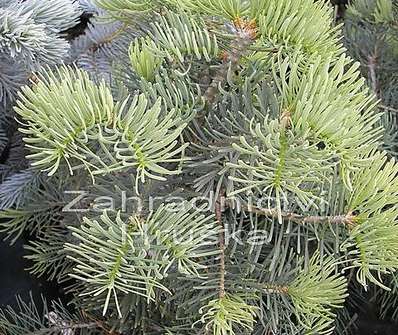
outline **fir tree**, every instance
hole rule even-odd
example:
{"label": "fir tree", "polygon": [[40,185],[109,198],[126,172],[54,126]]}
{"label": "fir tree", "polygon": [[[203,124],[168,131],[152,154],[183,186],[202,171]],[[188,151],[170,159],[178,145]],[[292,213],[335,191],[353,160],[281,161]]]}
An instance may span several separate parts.
{"label": "fir tree", "polygon": [[[12,242],[26,231],[33,236],[26,248],[32,264],[31,273],[56,281],[71,294],[72,313],[58,302],[44,303],[44,311],[39,311],[34,302],[19,302],[19,309],[4,309],[0,316],[0,329],[6,334],[324,334],[341,333],[349,318],[345,306],[355,295],[347,286],[390,288],[384,277],[395,272],[398,266],[397,177],[398,165],[383,143],[382,117],[378,111],[379,88],[369,87],[341,42],[341,26],[334,27],[333,11],[326,3],[309,0],[96,0],[96,5],[82,0],[81,8],[95,15],[86,34],[73,41],[65,61],[75,64],[57,66],[56,44],[44,44],[38,50],[15,47],[9,33],[1,32],[2,49],[16,56],[31,75],[31,83],[22,87],[13,103],[30,166],[8,175],[0,187],[0,227]],[[47,43],[59,33],[74,21],[40,2],[30,1],[2,8],[1,25],[10,30],[6,13],[12,10],[21,15],[17,31],[25,24],[47,29]],[[3,80],[4,97],[16,96]],[[392,8],[379,7],[378,11],[392,14]],[[36,42],[36,36],[27,36],[28,42]],[[21,149],[14,154],[21,159]]]}
{"label": "fir tree", "polygon": [[397,90],[396,66],[394,60],[397,55],[398,50],[397,39],[397,26],[396,28],[398,3],[391,0],[382,0],[374,1],[358,0],[348,7],[345,17],[345,27],[344,34],[347,46],[349,51],[356,60],[360,61],[362,66],[361,71],[368,81],[368,85],[380,100],[380,112],[383,113],[381,121],[386,130],[384,135],[383,146],[390,154],[394,155],[397,151],[397,113],[396,88]]}
{"label": "fir tree", "polygon": [[67,59],[69,50],[69,44],[66,40],[65,31],[76,25],[81,14],[78,4],[70,0],[48,0],[44,1],[36,0],[21,1],[17,0],[0,0],[0,7],[0,144],[0,155],[1,159],[0,170],[0,180],[4,180],[8,176],[21,168],[21,137],[15,131],[14,115],[12,107],[20,87],[35,79],[34,72],[45,66],[53,66]]}
{"label": "fir tree", "polygon": [[[398,106],[396,97],[397,81],[395,60],[398,50],[397,38],[398,2],[390,0],[369,1],[363,0],[357,0],[348,7],[345,17],[345,28],[344,35],[348,49],[354,58],[361,62],[361,72],[367,78],[369,86],[380,100],[379,108],[381,115],[381,123],[386,129],[384,135],[382,146],[392,157],[397,155],[397,116]],[[378,307],[377,311],[381,318],[397,320],[398,312],[397,278],[395,273],[385,276],[385,280],[392,291],[383,290],[376,286],[371,292],[372,302]]]}

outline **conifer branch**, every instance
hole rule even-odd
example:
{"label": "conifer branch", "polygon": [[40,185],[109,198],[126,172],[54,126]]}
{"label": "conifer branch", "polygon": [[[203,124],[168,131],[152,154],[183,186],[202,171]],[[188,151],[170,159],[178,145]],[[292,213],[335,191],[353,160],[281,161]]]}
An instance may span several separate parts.
{"label": "conifer branch", "polygon": [[[45,332],[52,333],[61,332],[61,334],[65,333],[67,334],[71,332],[72,331],[74,332],[83,329],[93,329],[98,328],[98,324],[97,322],[85,323],[70,323],[62,322],[58,325],[59,321],[57,320],[50,323],[54,323],[54,325],[46,329]],[[31,335],[38,335],[43,334],[43,330],[41,330],[31,333]],[[106,334],[115,334],[109,332]]]}
{"label": "conifer branch", "polygon": [[376,95],[378,91],[377,75],[376,72],[376,57],[374,56],[368,56],[368,64],[369,74],[371,82],[371,86],[372,90]]}
{"label": "conifer branch", "polygon": [[89,320],[92,321],[92,324],[95,324],[97,328],[101,329],[106,335],[121,335],[121,333],[114,330],[109,329],[109,328],[103,321],[96,318],[90,315],[83,310],[81,314]]}
{"label": "conifer branch", "polygon": [[231,44],[231,51],[222,53],[223,62],[218,69],[210,85],[205,92],[205,100],[211,104],[214,102],[220,86],[225,82],[229,71],[235,71],[239,64],[240,59],[246,54],[249,47],[255,39],[257,34],[257,29],[255,21],[246,21],[239,18],[234,21],[235,37]]}
{"label": "conifer branch", "polygon": [[220,275],[219,294],[219,298],[221,299],[225,297],[225,270],[226,272],[225,263],[225,230],[224,228],[222,215],[223,207],[222,202],[223,198],[221,192],[220,192],[219,196],[215,204],[215,213],[216,219],[219,225],[220,225],[219,238],[220,260]]}
{"label": "conifer branch", "polygon": [[379,85],[377,75],[377,71],[378,51],[378,47],[377,42],[374,48],[374,52],[372,55],[368,55],[367,60],[368,61],[367,66],[369,71],[369,75],[371,86],[371,88],[373,92],[376,96],[379,96]]}
{"label": "conifer branch", "polygon": [[[398,164],[379,147],[383,136],[375,95],[394,108],[395,101],[384,94],[384,65],[390,66],[384,52],[385,40],[376,38],[363,60],[373,95],[340,40],[339,27],[333,27],[333,13],[323,0],[95,0],[99,7],[91,12],[115,21],[110,25],[101,24],[100,18],[92,20],[85,35],[73,43],[68,61],[76,60],[79,68],[65,66],[36,73],[36,65],[58,65],[68,46],[55,35],[73,22],[69,16],[76,0],[24,0],[0,0],[0,48],[16,60],[11,62],[1,57],[0,96],[12,97],[29,75],[30,84],[23,89],[15,108],[27,148],[33,169],[49,172],[36,183],[28,172],[5,177],[0,192],[4,196],[1,228],[13,236],[32,231],[37,238],[27,246],[32,274],[58,279],[63,286],[68,275],[75,279],[69,291],[77,314],[69,315],[64,307],[41,310],[23,304],[20,312],[0,312],[0,330],[10,335],[61,333],[124,335],[129,332],[151,334],[258,334],[262,333],[333,334],[336,308],[341,308],[347,295],[347,270],[352,269],[358,283],[366,288],[371,283],[386,288],[381,276],[398,270],[398,235]],[[66,190],[87,190],[88,197],[74,204],[89,203],[87,214],[70,214],[62,209]],[[391,0],[380,0],[374,16],[379,21],[392,16]],[[0,151],[11,151],[13,141],[9,141],[0,114]],[[34,14],[13,16],[18,7],[32,8]],[[327,203],[327,210],[310,206],[314,203]],[[265,206],[251,200],[253,194],[265,201]],[[52,11],[52,3],[69,5]],[[387,124],[396,117],[386,112]],[[41,190],[39,200],[34,189]],[[396,111],[383,105],[380,109]],[[24,68],[15,68],[18,61]]]}
{"label": "conifer branch", "polygon": [[384,110],[396,113],[398,113],[398,109],[388,106],[383,105],[379,105],[379,108],[384,109]]}
{"label": "conifer branch", "polygon": [[351,213],[339,215],[331,216],[307,216],[292,212],[279,212],[277,208],[272,208],[268,209],[262,208],[258,208],[250,205],[248,206],[242,206],[241,204],[240,208],[244,211],[262,216],[271,217],[277,219],[280,214],[282,218],[289,221],[301,224],[323,224],[327,223],[335,225],[344,225],[351,228],[355,225],[355,216]]}
{"label": "conifer branch", "polygon": [[97,41],[92,45],[88,48],[88,51],[93,52],[95,52],[103,46],[107,44],[111,43],[118,37],[125,32],[129,26],[127,23],[125,23],[122,25],[117,29],[108,35],[104,36],[100,41]]}
{"label": "conifer branch", "polygon": [[289,293],[289,287],[285,285],[275,285],[265,284],[263,287],[263,289],[266,293],[271,294],[276,293],[285,295]]}

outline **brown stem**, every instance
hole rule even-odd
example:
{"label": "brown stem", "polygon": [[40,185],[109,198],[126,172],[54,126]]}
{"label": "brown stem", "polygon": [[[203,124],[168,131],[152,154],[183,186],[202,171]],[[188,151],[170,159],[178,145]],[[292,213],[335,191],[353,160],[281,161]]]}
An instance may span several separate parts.
{"label": "brown stem", "polygon": [[95,326],[103,331],[105,335],[121,335],[120,333],[109,329],[108,328],[102,320],[99,320],[90,315],[83,310],[82,313],[86,318],[92,321],[97,325]]}
{"label": "brown stem", "polygon": [[288,286],[270,285],[264,285],[264,289],[267,293],[272,294],[272,293],[283,294],[288,294],[289,290],[289,288]]}
{"label": "brown stem", "polygon": [[234,23],[236,31],[235,34],[235,38],[232,43],[230,52],[223,53],[223,62],[217,71],[211,83],[205,92],[204,97],[207,102],[211,104],[214,102],[220,86],[225,82],[230,68],[233,72],[238,67],[240,59],[246,54],[249,47],[252,44],[256,37],[257,29],[254,21],[245,21],[241,19],[237,19]]}
{"label": "brown stem", "polygon": [[92,46],[87,49],[92,52],[93,52],[97,51],[100,47],[106,44],[110,43],[115,39],[121,34],[126,31],[127,27],[128,29],[128,24],[126,23],[125,22],[122,26],[110,34],[106,36],[101,40],[97,42],[95,42]]}
{"label": "brown stem", "polygon": [[371,84],[372,91],[377,95],[378,95],[378,87],[376,71],[376,57],[372,56],[368,56],[368,65],[369,73]]}
{"label": "brown stem", "polygon": [[378,43],[376,43],[374,47],[374,51],[373,54],[367,56],[368,63],[367,66],[369,71],[369,75],[371,84],[371,88],[374,93],[378,98],[379,94],[379,85],[377,77],[377,71],[378,51]]}
{"label": "brown stem", "polygon": [[240,209],[247,212],[269,217],[276,218],[281,215],[283,219],[292,221],[293,222],[301,224],[311,223],[315,224],[322,223],[326,223],[338,225],[345,225],[351,227],[355,225],[355,216],[351,213],[343,215],[329,216],[307,216],[291,212],[283,212],[279,213],[277,208],[273,208],[267,209],[259,208],[252,206],[244,206],[240,205]]}

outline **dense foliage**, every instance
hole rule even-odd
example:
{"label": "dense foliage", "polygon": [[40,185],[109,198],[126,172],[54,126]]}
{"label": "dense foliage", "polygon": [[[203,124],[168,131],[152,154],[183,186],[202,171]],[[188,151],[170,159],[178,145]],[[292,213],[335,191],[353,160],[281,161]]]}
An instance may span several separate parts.
{"label": "dense foliage", "polygon": [[[397,4],[389,0],[359,0],[348,8],[344,42],[332,8],[325,2],[309,0],[105,0],[94,1],[50,0],[0,1],[0,94],[2,101],[0,124],[0,148],[3,157],[0,169],[0,228],[11,243],[27,232],[31,237],[26,256],[32,263],[31,274],[57,281],[72,298],[67,308],[61,303],[44,301],[42,312],[35,303],[18,300],[18,309],[4,308],[0,315],[0,330],[8,335],[43,334],[333,334],[346,334],[353,323],[352,308],[363,291],[375,290],[385,305],[394,309],[398,260],[398,166],[396,162],[395,81],[394,59]],[[69,42],[65,31],[75,25],[82,13],[92,16],[86,33]]]}

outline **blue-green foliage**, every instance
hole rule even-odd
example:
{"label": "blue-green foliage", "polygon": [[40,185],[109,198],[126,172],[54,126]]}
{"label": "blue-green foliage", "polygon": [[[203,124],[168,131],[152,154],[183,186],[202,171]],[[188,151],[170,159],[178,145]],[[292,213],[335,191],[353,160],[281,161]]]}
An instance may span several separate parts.
{"label": "blue-green foliage", "polygon": [[[354,282],[366,289],[373,284],[388,289],[383,276],[398,270],[398,212],[396,208],[398,164],[382,149],[383,134],[374,89],[372,93],[340,41],[340,26],[334,26],[332,10],[322,1],[304,0],[84,0],[78,2],[62,0],[29,0],[24,2],[0,3],[0,49],[5,56],[0,80],[4,106],[17,112],[19,130],[0,128],[1,149],[6,156],[0,191],[0,230],[13,242],[26,231],[35,237],[27,246],[32,274],[57,280],[69,288],[74,306],[89,314],[94,326],[109,334],[212,334],[216,335],[267,334],[333,334],[336,311],[344,306],[348,286]],[[65,315],[45,324],[24,305],[21,311],[0,314],[0,331],[8,328],[11,335],[29,331],[50,334],[63,326],[63,335],[79,329],[79,322]],[[64,37],[65,30],[75,25],[81,12],[90,18],[84,32],[69,44]],[[378,0],[373,20],[392,20],[390,2]],[[70,194],[83,196],[70,208]],[[357,13],[369,9],[367,0]],[[18,168],[18,160],[32,167]],[[18,101],[10,103],[18,90]],[[29,77],[32,82],[20,89]],[[133,201],[131,208],[122,200]]]}
{"label": "blue-green foliage", "polygon": [[71,0],[50,0],[46,1],[36,0],[29,0],[24,2],[17,1],[1,2],[0,7],[0,89],[0,100],[4,105],[9,99],[13,99],[18,88],[25,83],[31,72],[38,69],[44,65],[53,65],[61,63],[68,53],[69,43],[59,34],[76,25],[81,13],[77,3]]}

